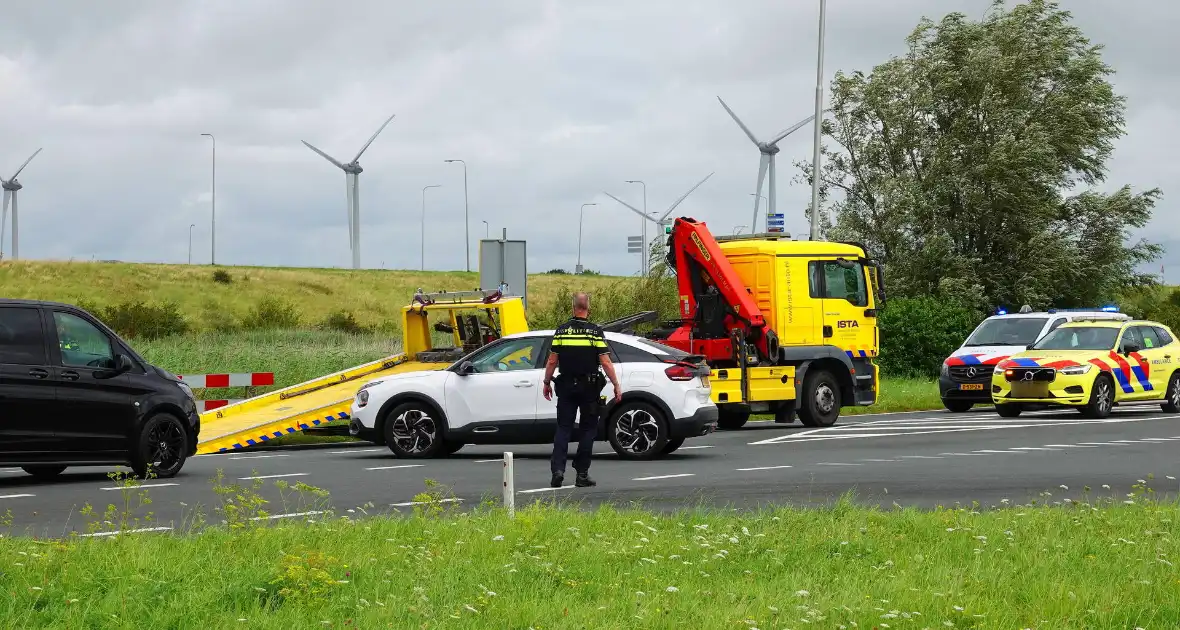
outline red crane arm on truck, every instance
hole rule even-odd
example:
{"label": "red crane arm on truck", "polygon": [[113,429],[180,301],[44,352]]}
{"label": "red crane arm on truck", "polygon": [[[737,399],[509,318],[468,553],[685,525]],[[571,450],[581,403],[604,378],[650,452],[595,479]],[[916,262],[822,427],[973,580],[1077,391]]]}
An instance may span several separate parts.
{"label": "red crane arm on truck", "polygon": [[[669,241],[669,262],[674,264],[681,303],[680,308],[681,324],[664,342],[691,353],[704,355],[708,361],[726,361],[736,356],[731,339],[732,331],[740,328],[742,341],[752,341],[763,358],[772,358],[777,352],[777,337],[767,327],[763,314],[705,224],[690,218],[677,218],[674,223]],[[725,306],[724,328],[728,334],[724,337],[702,335],[699,330],[695,330],[698,307],[698,297],[711,289],[715,288]]]}

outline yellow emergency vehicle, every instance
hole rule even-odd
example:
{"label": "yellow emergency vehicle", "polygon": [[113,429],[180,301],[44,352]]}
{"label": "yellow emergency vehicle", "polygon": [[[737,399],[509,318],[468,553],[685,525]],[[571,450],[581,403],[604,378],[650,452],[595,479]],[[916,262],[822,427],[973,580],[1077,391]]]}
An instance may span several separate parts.
{"label": "yellow emergency vehicle", "polygon": [[1025,351],[997,364],[992,374],[991,391],[996,410],[1002,417],[1017,417],[1025,407],[1050,405],[1076,408],[1089,418],[1102,418],[1109,416],[1114,406],[1140,403],[1159,404],[1166,413],[1180,412],[1180,346],[1170,328],[1157,322],[1134,320],[1115,321],[1081,319],[1062,325],[1037,341]]}

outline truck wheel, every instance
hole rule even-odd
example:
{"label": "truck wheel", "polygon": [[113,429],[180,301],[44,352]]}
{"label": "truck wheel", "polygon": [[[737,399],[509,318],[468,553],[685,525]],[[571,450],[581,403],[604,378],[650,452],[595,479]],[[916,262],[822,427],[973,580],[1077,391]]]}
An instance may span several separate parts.
{"label": "truck wheel", "polygon": [[436,412],[428,405],[415,401],[410,401],[394,407],[386,417],[383,430],[387,446],[399,458],[415,459],[436,457],[445,451],[446,444],[442,435],[443,426],[440,418],[435,418]]}
{"label": "truck wheel", "polygon": [[1113,408],[1114,400],[1114,388],[1112,379],[1105,374],[1099,374],[1093,384],[1089,401],[1081,410],[1083,415],[1088,418],[1099,419],[1109,416]]}
{"label": "truck wheel", "polygon": [[799,417],[802,424],[808,427],[826,427],[834,425],[838,419],[842,400],[839,384],[831,373],[824,369],[809,373],[806,378],[799,408]]}
{"label": "truck wheel", "polygon": [[942,401],[946,409],[954,413],[961,413],[969,411],[975,404],[969,401],[943,398]]}
{"label": "truck wheel", "polygon": [[734,430],[739,429],[746,424],[751,413],[747,411],[736,411],[719,408],[718,428],[724,430]]}
{"label": "truck wheel", "polygon": [[1008,403],[1006,404],[997,404],[994,406],[997,413],[1004,418],[1015,418],[1019,416],[1023,410],[1020,405]]}
{"label": "truck wheel", "polygon": [[1166,391],[1165,399],[1161,405],[1162,410],[1167,413],[1175,413],[1180,412],[1180,372],[1171,375]]}
{"label": "truck wheel", "polygon": [[654,407],[646,403],[637,401],[625,401],[615,408],[607,425],[607,437],[612,447],[622,460],[650,460],[661,456],[668,442],[668,428],[662,414]]}

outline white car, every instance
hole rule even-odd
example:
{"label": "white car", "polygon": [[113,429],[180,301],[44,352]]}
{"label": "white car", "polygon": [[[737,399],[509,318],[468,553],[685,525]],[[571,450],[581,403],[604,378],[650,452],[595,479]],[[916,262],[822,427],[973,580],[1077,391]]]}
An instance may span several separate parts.
{"label": "white car", "polygon": [[[554,330],[513,334],[482,347],[443,370],[402,373],[368,382],[359,389],[351,408],[350,434],[387,446],[400,458],[421,458],[452,454],[466,444],[551,444],[556,431],[556,397],[547,401],[542,394],[544,369]],[[710,396],[709,368],[681,351],[636,336],[607,332],[606,337],[622,390],[622,402],[613,403],[613,386],[608,383],[602,392],[609,402],[602,410],[596,440],[608,440],[620,457],[628,459],[654,459],[675,451],[686,439],[715,431],[718,411]]]}

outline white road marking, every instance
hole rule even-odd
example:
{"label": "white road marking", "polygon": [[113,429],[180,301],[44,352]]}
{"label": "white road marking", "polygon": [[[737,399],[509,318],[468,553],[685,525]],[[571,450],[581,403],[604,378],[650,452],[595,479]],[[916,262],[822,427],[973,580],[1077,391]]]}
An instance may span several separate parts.
{"label": "white road marking", "polygon": [[679,451],[697,449],[702,449],[715,448],[715,445],[696,445],[692,446],[683,446],[678,449]]}
{"label": "white road marking", "polygon": [[404,507],[442,503],[447,503],[462,502],[462,499],[458,498],[447,498],[434,501],[414,501],[390,504],[393,507]]}
{"label": "white road marking", "polygon": [[1097,448],[1097,446],[1088,446],[1076,444],[1048,444],[1050,445],[1043,445],[1047,447],[1066,448]]}
{"label": "white road marking", "polygon": [[934,456],[912,455],[905,455],[903,456],[898,456],[902,459],[940,459],[944,457],[938,456]]}
{"label": "white road marking", "polygon": [[258,459],[265,458],[288,457],[290,454],[266,454],[262,455],[245,455],[231,456],[227,459],[232,460],[237,460]]}
{"label": "white road marking", "polygon": [[171,531],[172,527],[166,527],[162,526],[160,527],[142,528],[127,530],[120,530],[82,534],[83,537],[99,537],[112,536],[120,534],[140,533],[151,532]]}
{"label": "white road marking", "polygon": [[[142,484],[138,486],[130,486],[125,489],[133,490],[140,488],[150,488],[161,487],[178,486],[178,483],[155,483],[153,484]],[[116,486],[114,487],[101,487],[100,490],[109,491],[123,490],[123,487]]]}
{"label": "white road marking", "polygon": [[1057,448],[1037,447],[1013,447],[1009,450],[1028,451],[1057,451],[1062,450]]}
{"label": "white road marking", "polygon": [[482,463],[503,462],[503,458],[496,458],[498,459],[492,459],[476,460],[472,463]]}
{"label": "white road marking", "polygon": [[22,498],[31,497],[37,496],[33,494],[12,494],[10,495],[0,495],[0,499]]}
{"label": "white road marking", "polygon": [[988,450],[983,450],[974,451],[975,453],[996,454],[1021,454],[1020,451],[1002,450]]}
{"label": "white road marking", "polygon": [[361,453],[384,452],[388,451],[388,449],[382,448],[353,448],[353,449],[330,451],[329,454],[342,454]]}
{"label": "white road marking", "polygon": [[1116,443],[1139,443],[1142,441],[1138,440],[1114,440],[1111,442]]}
{"label": "white road marking", "polygon": [[564,485],[557,488],[549,487],[521,490],[515,491],[519,494],[525,494],[573,489],[576,486],[570,485]]}
{"label": "white road marking", "polygon": [[1112,442],[1098,442],[1096,443],[1078,443],[1082,445],[1093,446],[1119,445],[1118,443]]}
{"label": "white road marking", "polygon": [[901,461],[898,459],[864,459],[860,461],[869,462],[894,462]]}
{"label": "white road marking", "polygon": [[414,468],[419,467],[423,467],[423,464],[407,464],[403,465],[396,465],[376,467],[369,467],[364,470],[371,471],[380,470],[401,469]]}
{"label": "white road marking", "polygon": [[769,466],[761,467],[743,468],[735,469],[736,471],[740,471],[744,472],[749,471],[755,471],[770,470],[792,468],[792,466],[788,465],[780,465],[776,466]]}
{"label": "white road marking", "polygon": [[863,464],[855,463],[840,463],[822,462],[815,465],[834,466],[860,466]]}
{"label": "white road marking", "polygon": [[286,518],[292,518],[324,514],[324,511],[307,511],[309,512],[291,513],[270,515],[263,517],[256,517],[249,519],[253,521],[272,520]]}
{"label": "white road marking", "polygon": [[946,453],[941,453],[941,455],[948,456],[979,456],[983,454],[979,453],[973,453],[951,452]]}
{"label": "white road marking", "polygon": [[676,474],[653,476],[634,478],[631,481],[643,481],[658,480],[674,478],[679,478],[695,476],[695,473],[679,473],[681,474]]}
{"label": "white road marking", "polygon": [[239,478],[239,480],[254,480],[276,478],[290,477],[299,476],[305,476],[309,473],[289,473],[287,474],[265,475],[245,477]]}

